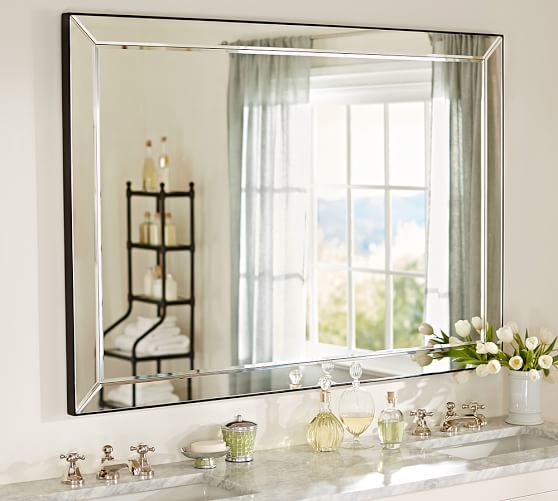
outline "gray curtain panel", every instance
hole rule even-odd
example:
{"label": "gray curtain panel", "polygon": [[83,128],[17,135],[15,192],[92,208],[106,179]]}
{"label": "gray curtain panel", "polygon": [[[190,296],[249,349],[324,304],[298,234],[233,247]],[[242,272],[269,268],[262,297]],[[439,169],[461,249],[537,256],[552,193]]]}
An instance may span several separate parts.
{"label": "gray curtain panel", "polygon": [[[433,63],[432,91],[433,99],[442,96],[449,100],[449,128],[447,138],[449,142],[449,293],[449,323],[451,331],[456,321],[478,315],[481,311],[481,288],[482,284],[481,269],[481,192],[482,166],[481,149],[482,71],[480,63],[441,63]],[[485,50],[484,43],[476,36],[457,34],[433,34],[431,38],[434,53],[439,54],[472,55],[482,55]]]}
{"label": "gray curtain panel", "polygon": [[[231,210],[231,283],[233,339],[238,343],[233,349],[233,365],[268,362],[284,354],[282,349],[294,327],[293,322],[299,325],[305,313],[305,302],[300,303],[304,289],[304,253],[306,229],[307,182],[311,162],[300,162],[295,158],[293,136],[305,119],[304,104],[308,103],[310,70],[310,57],[257,54],[231,54],[228,89],[229,166]],[[232,44],[242,46],[311,48],[311,39],[307,37],[285,37],[262,40],[237,41]]]}

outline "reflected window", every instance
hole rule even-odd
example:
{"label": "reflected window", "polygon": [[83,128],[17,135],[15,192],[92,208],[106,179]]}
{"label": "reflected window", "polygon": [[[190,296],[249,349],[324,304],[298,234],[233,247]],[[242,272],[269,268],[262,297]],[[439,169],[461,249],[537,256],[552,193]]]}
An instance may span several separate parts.
{"label": "reflected window", "polygon": [[[325,355],[343,351],[376,350],[419,346],[423,342],[415,327],[424,319],[427,245],[426,240],[428,188],[431,76],[429,64],[399,63],[368,63],[355,69],[334,67],[314,69],[311,79],[311,102],[313,113],[313,160],[311,191],[311,244],[308,257],[310,276],[309,296],[308,339],[319,346]],[[359,73],[359,87],[343,85],[343,73],[353,75]]]}

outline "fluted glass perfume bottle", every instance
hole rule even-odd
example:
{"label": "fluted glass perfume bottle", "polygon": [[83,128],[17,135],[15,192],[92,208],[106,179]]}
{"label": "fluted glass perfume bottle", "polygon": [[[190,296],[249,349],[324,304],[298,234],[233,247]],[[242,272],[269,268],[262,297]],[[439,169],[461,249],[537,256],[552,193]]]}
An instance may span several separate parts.
{"label": "fluted glass perfume bottle", "polygon": [[383,449],[392,450],[399,449],[403,438],[404,428],[404,421],[402,412],[395,407],[395,396],[394,392],[387,392],[387,399],[388,405],[380,414],[378,420],[378,432]]}
{"label": "fluted glass perfume bottle", "polygon": [[319,452],[330,452],[338,449],[343,439],[344,430],[342,425],[338,418],[333,414],[330,407],[331,393],[330,394],[331,378],[328,376],[322,376],[319,381],[320,389],[320,400],[321,406],[319,412],[312,420],[307,431],[307,441],[312,448]]}
{"label": "fluted glass perfume bottle", "polygon": [[343,443],[341,447],[355,449],[370,448],[373,444],[365,444],[361,442],[360,437],[371,425],[374,415],[375,407],[371,395],[360,387],[360,379],[362,375],[362,365],[358,362],[354,362],[350,368],[350,374],[353,380],[351,388],[344,391],[341,397],[339,405],[339,412],[341,421],[347,430],[353,437],[352,441]]}

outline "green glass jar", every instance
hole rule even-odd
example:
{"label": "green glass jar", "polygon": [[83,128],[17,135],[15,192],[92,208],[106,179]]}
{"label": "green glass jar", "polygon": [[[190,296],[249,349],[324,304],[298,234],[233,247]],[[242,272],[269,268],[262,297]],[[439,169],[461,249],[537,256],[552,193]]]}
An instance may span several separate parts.
{"label": "green glass jar", "polygon": [[229,423],[221,427],[223,439],[230,449],[225,459],[230,462],[249,462],[253,460],[252,454],[254,449],[257,428],[256,424],[250,421],[243,420],[242,416],[238,415],[235,421]]}

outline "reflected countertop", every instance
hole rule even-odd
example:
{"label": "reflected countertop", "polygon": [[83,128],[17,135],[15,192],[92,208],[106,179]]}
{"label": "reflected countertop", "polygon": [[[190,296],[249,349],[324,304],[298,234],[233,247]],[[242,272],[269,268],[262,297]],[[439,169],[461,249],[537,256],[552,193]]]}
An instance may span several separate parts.
{"label": "reflected countertop", "polygon": [[[151,480],[142,481],[123,474],[118,485],[106,485],[96,480],[94,475],[86,475],[84,487],[73,489],[60,483],[59,478],[0,486],[0,500],[49,499],[59,501],[113,497],[117,500],[119,495],[201,483],[231,491],[228,500],[320,499],[359,500],[379,498],[525,473],[558,467],[558,424],[551,423],[527,427],[506,425],[503,418],[492,418],[484,429],[478,432],[461,431],[452,437],[433,430],[433,437],[423,440],[407,435],[400,452],[383,452],[378,445],[371,449],[356,450],[344,449],[330,453],[314,453],[308,446],[256,451],[254,462],[241,464],[228,463],[220,459],[215,470],[194,470],[192,460],[154,466],[157,475]],[[521,436],[525,434],[556,440],[556,445],[521,451],[512,450],[476,459],[464,459],[448,454],[446,449],[469,442],[473,438],[475,442]]]}

